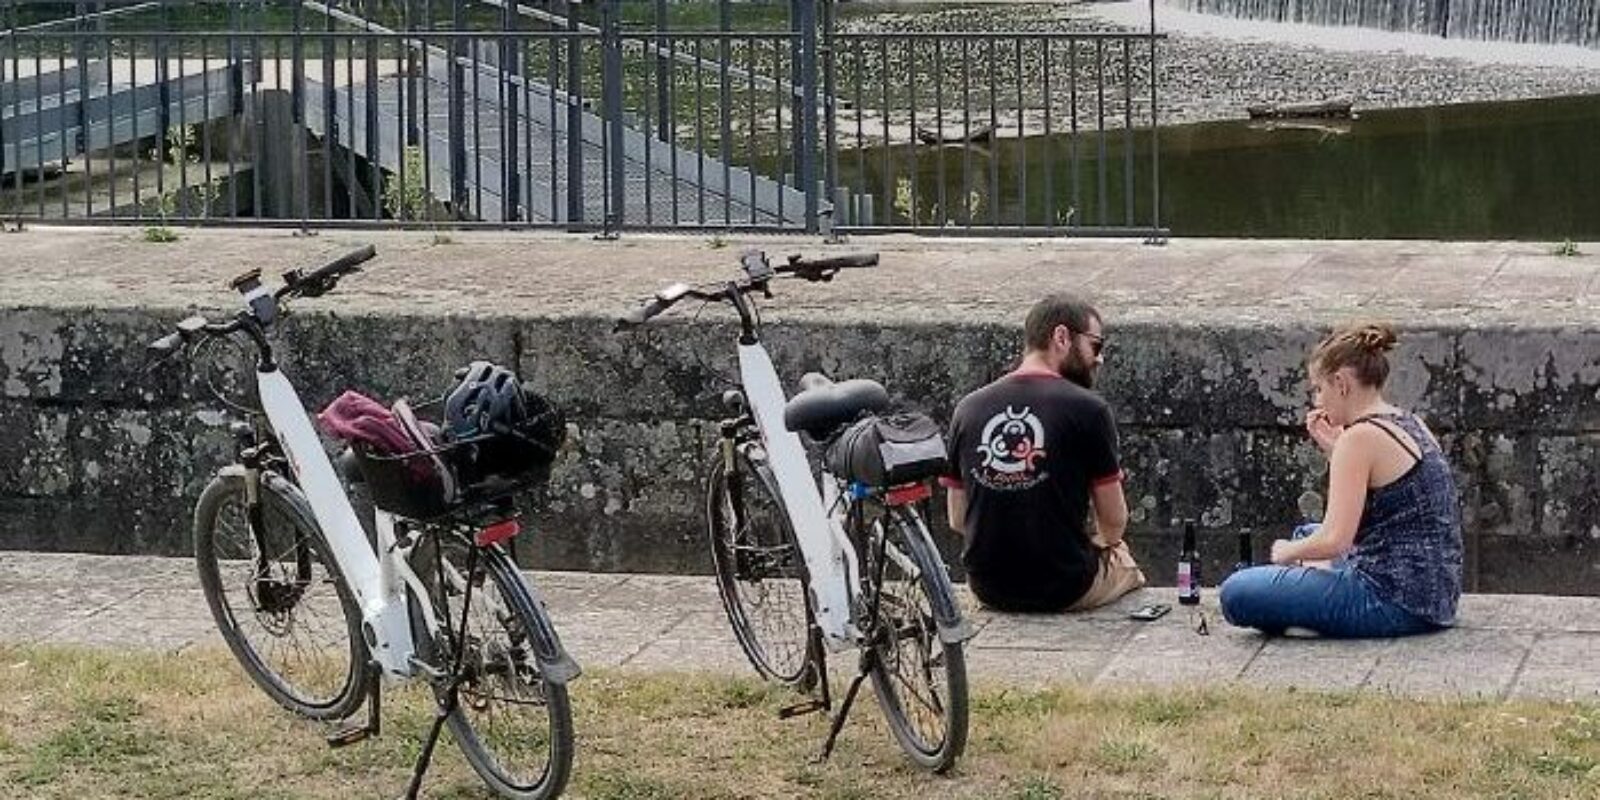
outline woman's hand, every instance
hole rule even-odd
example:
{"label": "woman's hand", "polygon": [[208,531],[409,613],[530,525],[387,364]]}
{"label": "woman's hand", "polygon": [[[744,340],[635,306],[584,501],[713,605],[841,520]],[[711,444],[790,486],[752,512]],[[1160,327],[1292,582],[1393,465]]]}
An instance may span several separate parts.
{"label": "woman's hand", "polygon": [[1324,454],[1331,454],[1333,447],[1343,431],[1342,427],[1333,424],[1328,418],[1327,412],[1321,409],[1313,409],[1306,414],[1305,428],[1310,436]]}
{"label": "woman's hand", "polygon": [[1270,553],[1270,561],[1276,565],[1292,565],[1297,564],[1299,560],[1296,556],[1297,543],[1283,539],[1279,539],[1272,542]]}

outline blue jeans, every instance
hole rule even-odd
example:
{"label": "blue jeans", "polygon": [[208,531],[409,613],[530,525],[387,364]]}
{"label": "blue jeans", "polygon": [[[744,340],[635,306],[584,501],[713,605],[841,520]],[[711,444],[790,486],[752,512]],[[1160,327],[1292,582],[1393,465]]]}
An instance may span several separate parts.
{"label": "blue jeans", "polygon": [[[1439,627],[1379,597],[1367,580],[1340,558],[1333,569],[1298,566],[1268,566],[1254,567],[1234,573],[1220,586],[1220,604],[1225,617],[1232,625],[1255,628],[1270,634],[1278,634],[1290,627],[1307,628],[1330,638],[1382,638],[1412,635],[1435,630]],[[1302,538],[1306,533],[1297,529],[1295,538]]]}

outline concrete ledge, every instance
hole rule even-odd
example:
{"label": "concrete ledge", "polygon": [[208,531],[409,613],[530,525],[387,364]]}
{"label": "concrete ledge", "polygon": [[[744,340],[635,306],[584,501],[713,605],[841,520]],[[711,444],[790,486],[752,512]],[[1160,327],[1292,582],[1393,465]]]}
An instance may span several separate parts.
{"label": "concrete ledge", "polygon": [[[1393,384],[1396,399],[1421,411],[1440,433],[1457,470],[1469,539],[1469,586],[1476,590],[1592,594],[1600,587],[1600,482],[1590,469],[1600,451],[1600,308],[1592,294],[1600,257],[1557,258],[1532,245],[1179,241],[1163,248],[1120,242],[938,241],[891,238],[852,245],[884,252],[884,268],[843,274],[830,284],[783,283],[767,307],[768,345],[785,377],[810,369],[881,379],[897,400],[945,418],[958,396],[1001,373],[1014,356],[1024,309],[1044,291],[1073,288],[1101,300],[1112,336],[1103,387],[1121,420],[1136,549],[1156,581],[1170,579],[1176,519],[1201,519],[1213,576],[1234,560],[1236,531],[1254,531],[1258,550],[1300,518],[1301,493],[1321,490],[1323,465],[1298,426],[1307,398],[1301,361],[1325,325],[1356,317],[1383,317],[1404,328]],[[282,331],[288,368],[313,408],[350,386],[381,397],[442,392],[453,368],[476,356],[512,363],[568,411],[574,425],[552,486],[535,504],[533,563],[550,568],[615,571],[703,571],[700,481],[723,386],[735,374],[728,314],[679,314],[629,336],[612,336],[609,319],[668,281],[732,275],[739,249],[697,239],[641,237],[606,244],[575,237],[452,234],[454,244],[434,245],[431,234],[187,232],[176,246],[149,245],[129,231],[39,229],[0,238],[0,548],[172,554],[186,551],[189,510],[210,472],[229,457],[225,424],[193,364],[145,373],[143,346],[191,308],[229,308],[224,278],[253,266],[269,271],[317,263],[359,241],[376,241],[381,258],[327,299],[304,303]],[[774,254],[825,249],[811,241],[753,241]]]}

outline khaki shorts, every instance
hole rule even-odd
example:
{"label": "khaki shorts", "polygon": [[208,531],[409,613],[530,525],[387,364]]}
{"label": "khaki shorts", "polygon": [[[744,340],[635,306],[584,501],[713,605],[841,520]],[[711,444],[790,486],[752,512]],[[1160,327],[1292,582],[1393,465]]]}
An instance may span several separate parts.
{"label": "khaki shorts", "polygon": [[1124,541],[1111,548],[1099,551],[1100,561],[1098,572],[1090,589],[1067,610],[1071,611],[1086,611],[1104,606],[1145,585],[1146,579]]}

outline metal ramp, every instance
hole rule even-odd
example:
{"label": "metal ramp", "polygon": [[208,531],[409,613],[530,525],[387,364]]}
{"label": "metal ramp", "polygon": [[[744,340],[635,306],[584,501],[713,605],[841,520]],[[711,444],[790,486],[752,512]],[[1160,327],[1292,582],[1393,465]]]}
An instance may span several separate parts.
{"label": "metal ramp", "polygon": [[190,125],[237,115],[242,111],[243,64],[207,68],[199,59],[85,61],[64,66],[50,58],[33,71],[31,63],[0,65],[0,175],[25,173],[161,134],[171,125]]}

